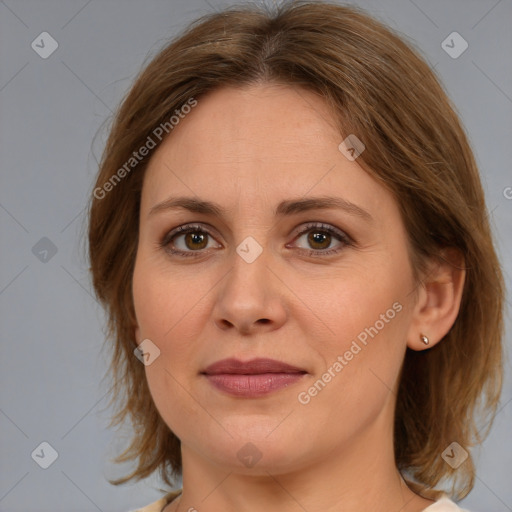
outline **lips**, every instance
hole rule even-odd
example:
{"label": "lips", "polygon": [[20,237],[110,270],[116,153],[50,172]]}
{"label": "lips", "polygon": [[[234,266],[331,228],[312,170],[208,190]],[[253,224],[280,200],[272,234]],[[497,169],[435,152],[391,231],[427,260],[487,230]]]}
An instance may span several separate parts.
{"label": "lips", "polygon": [[245,362],[231,358],[219,361],[209,366],[201,373],[206,376],[208,382],[218,390],[234,396],[249,398],[264,396],[287,387],[303,378],[307,372],[303,369],[280,361],[263,358],[255,359]]}
{"label": "lips", "polygon": [[255,359],[245,362],[232,358],[219,361],[207,367],[203,373],[208,375],[229,374],[238,374],[243,375],[271,373],[306,373],[306,371],[302,369],[276,360],[263,358]]}

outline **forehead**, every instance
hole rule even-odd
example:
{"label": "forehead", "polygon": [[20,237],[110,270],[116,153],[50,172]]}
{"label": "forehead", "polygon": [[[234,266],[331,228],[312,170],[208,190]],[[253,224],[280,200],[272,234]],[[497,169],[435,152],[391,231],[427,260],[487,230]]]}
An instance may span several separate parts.
{"label": "forehead", "polygon": [[187,155],[194,161],[213,154],[220,160],[224,156],[234,160],[238,157],[245,161],[249,156],[264,160],[284,156],[288,159],[308,156],[310,149],[304,148],[304,144],[310,145],[331,143],[336,146],[339,135],[334,127],[332,114],[324,100],[313,92],[293,87],[273,84],[269,85],[248,86],[241,88],[225,88],[214,91],[199,99],[198,104],[179,124],[168,139],[169,145],[178,146],[188,150],[197,150]]}
{"label": "forehead", "polygon": [[350,161],[337,149],[343,139],[336,127],[333,115],[324,99],[310,91],[282,85],[268,84],[216,90],[199,99],[196,107],[182,119],[156,151],[147,168],[143,191],[143,204],[147,208],[170,195],[196,195],[218,202],[225,202],[227,208],[241,203],[256,207],[265,199],[270,206],[276,204],[284,197],[299,197],[310,193],[314,195],[338,194],[349,201],[355,202],[363,200],[376,208],[386,199],[382,194],[383,188],[361,168],[356,161]]}

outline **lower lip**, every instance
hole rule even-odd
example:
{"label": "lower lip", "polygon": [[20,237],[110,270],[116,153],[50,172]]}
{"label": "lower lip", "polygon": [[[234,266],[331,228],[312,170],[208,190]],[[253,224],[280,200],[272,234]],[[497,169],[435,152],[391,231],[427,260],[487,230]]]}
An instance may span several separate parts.
{"label": "lower lip", "polygon": [[264,374],[253,374],[249,375],[243,374],[228,374],[206,375],[209,382],[216,388],[231,395],[250,398],[255,397],[264,396],[284,388],[300,380],[305,375],[301,373],[268,373]]}

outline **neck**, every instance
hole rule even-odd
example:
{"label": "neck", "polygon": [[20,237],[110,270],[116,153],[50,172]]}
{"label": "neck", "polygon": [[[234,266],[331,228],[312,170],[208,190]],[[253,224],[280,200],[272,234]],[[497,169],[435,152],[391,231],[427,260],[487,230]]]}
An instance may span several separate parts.
{"label": "neck", "polygon": [[[183,475],[183,492],[172,508],[166,508],[166,512],[179,511],[237,512],[241,510],[248,512],[265,510],[265,512],[296,512],[304,509],[310,512],[360,512],[368,510],[375,512],[388,512],[393,509],[402,512],[419,512],[434,503],[417,495],[409,489],[395,466],[391,428],[385,427],[391,424],[388,418],[381,417],[351,442],[333,448],[328,455],[322,454],[315,459],[310,458],[301,468],[299,464],[293,471],[278,471],[262,466],[252,474],[242,473],[234,467],[220,467],[211,463],[198,453],[182,445]],[[258,469],[257,464],[251,471]]]}

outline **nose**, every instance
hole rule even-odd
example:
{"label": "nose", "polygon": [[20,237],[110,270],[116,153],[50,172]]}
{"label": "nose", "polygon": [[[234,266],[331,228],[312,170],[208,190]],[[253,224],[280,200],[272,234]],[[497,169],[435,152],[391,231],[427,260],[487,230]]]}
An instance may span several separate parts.
{"label": "nose", "polygon": [[286,322],[287,312],[285,305],[286,287],[277,276],[278,272],[264,248],[261,255],[254,261],[250,263],[244,260],[236,251],[233,256],[233,267],[227,274],[217,289],[217,295],[213,313],[215,324],[223,331],[232,331],[236,334],[248,334],[272,331],[279,328]]}

